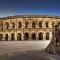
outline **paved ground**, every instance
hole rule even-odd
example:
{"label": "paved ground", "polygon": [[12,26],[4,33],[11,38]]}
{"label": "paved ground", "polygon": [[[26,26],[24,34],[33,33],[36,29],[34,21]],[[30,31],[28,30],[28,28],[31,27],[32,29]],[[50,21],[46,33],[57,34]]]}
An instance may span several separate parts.
{"label": "paved ground", "polygon": [[46,48],[50,41],[0,41],[0,60],[59,60],[60,58],[60,56],[52,55],[45,52],[44,49]]}

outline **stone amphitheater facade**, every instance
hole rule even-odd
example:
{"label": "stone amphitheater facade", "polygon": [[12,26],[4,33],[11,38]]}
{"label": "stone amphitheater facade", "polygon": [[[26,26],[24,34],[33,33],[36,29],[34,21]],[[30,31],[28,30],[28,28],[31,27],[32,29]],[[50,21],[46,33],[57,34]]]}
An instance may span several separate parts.
{"label": "stone amphitheater facade", "polygon": [[29,40],[27,41],[32,40],[51,40],[52,36],[52,28],[53,28],[55,24],[60,24],[60,17],[58,16],[54,16],[40,15],[30,15],[32,16],[26,15],[28,16],[24,15],[20,16],[19,15],[17,16],[12,16],[4,17],[0,18],[0,41],[22,41]]}

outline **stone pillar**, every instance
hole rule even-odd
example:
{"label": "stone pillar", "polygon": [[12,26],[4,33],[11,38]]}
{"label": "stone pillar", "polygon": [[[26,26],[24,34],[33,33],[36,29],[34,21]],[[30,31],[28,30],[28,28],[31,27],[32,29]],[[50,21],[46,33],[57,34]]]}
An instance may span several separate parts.
{"label": "stone pillar", "polygon": [[31,28],[31,22],[29,20],[28,26],[29,24],[28,28]]}
{"label": "stone pillar", "polygon": [[39,29],[39,22],[37,20],[35,25],[37,29],[38,27]]}
{"label": "stone pillar", "polygon": [[21,38],[23,42],[24,40],[24,34],[25,33],[21,32]]}
{"label": "stone pillar", "polygon": [[15,28],[18,28],[18,22],[16,20],[15,24]]}
{"label": "stone pillar", "polygon": [[49,40],[51,40],[52,36],[52,32],[48,33],[50,34],[50,36]]}
{"label": "stone pillar", "polygon": [[46,26],[45,22],[46,21],[42,22],[42,28],[46,28]]}
{"label": "stone pillar", "polygon": [[40,33],[36,32],[36,40],[39,40],[39,36],[37,35]]}
{"label": "stone pillar", "polygon": [[11,33],[8,33],[8,40],[11,41]]}
{"label": "stone pillar", "polygon": [[11,23],[9,21],[9,25],[8,29],[11,29]]}
{"label": "stone pillar", "polygon": [[3,29],[5,29],[5,22],[3,22]]}
{"label": "stone pillar", "polygon": [[17,41],[17,33],[15,31],[15,41]]}
{"label": "stone pillar", "polygon": [[22,28],[25,28],[25,22],[24,21],[20,23],[22,23]]}
{"label": "stone pillar", "polygon": [[31,37],[31,30],[29,33],[29,40],[31,41],[32,40]]}
{"label": "stone pillar", "polygon": [[3,31],[3,37],[2,39],[4,42],[5,38],[5,33]]}
{"label": "stone pillar", "polygon": [[46,32],[44,30],[43,35],[43,40],[46,40]]}

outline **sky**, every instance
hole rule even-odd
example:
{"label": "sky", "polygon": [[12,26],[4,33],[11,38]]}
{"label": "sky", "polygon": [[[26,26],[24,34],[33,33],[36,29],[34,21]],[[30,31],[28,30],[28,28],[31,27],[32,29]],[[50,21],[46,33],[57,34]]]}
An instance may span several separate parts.
{"label": "sky", "polygon": [[53,16],[57,15],[55,16],[60,16],[60,0],[0,0],[0,17],[10,16],[17,15],[55,15]]}

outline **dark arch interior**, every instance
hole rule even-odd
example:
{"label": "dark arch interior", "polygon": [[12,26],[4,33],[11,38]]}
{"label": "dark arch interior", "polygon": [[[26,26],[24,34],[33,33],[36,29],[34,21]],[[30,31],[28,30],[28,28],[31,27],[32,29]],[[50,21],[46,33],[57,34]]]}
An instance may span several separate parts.
{"label": "dark arch interior", "polygon": [[32,22],[32,28],[35,28],[35,22]]}
{"label": "dark arch interior", "polygon": [[52,29],[54,26],[55,22],[52,22]]}
{"label": "dark arch interior", "polygon": [[11,35],[11,41],[14,41],[15,40],[15,36],[13,32]]}
{"label": "dark arch interior", "polygon": [[46,40],[49,40],[49,33],[46,33]]}
{"label": "dark arch interior", "polygon": [[25,28],[29,27],[28,26],[28,22],[26,20],[25,24]]}
{"label": "dark arch interior", "polygon": [[3,38],[3,34],[0,34],[0,40],[1,42]]}
{"label": "dark arch interior", "polygon": [[15,23],[12,23],[12,28],[15,28]]}
{"label": "dark arch interior", "polygon": [[22,23],[20,22],[18,22],[18,24],[19,26],[17,27],[21,28],[22,27]]}
{"label": "dark arch interior", "polygon": [[39,27],[42,28],[42,22],[39,22]]}
{"label": "dark arch interior", "polygon": [[39,40],[43,40],[43,33],[39,33]]}
{"label": "dark arch interior", "polygon": [[9,23],[7,21],[6,24],[5,23],[7,30],[9,27]]}
{"label": "dark arch interior", "polygon": [[32,35],[32,40],[36,40],[36,35],[37,34],[33,33],[32,33],[31,37]]}
{"label": "dark arch interior", "polygon": [[17,36],[17,40],[20,41],[21,39],[21,33],[18,33]]}
{"label": "dark arch interior", "polygon": [[8,34],[5,34],[5,41],[8,41]]}
{"label": "dark arch interior", "polygon": [[29,40],[29,33],[24,33],[24,40]]}

